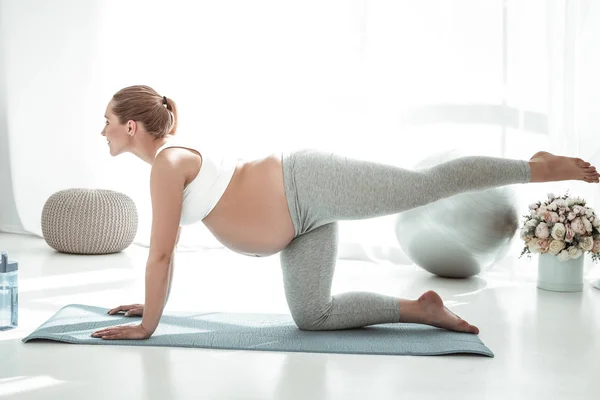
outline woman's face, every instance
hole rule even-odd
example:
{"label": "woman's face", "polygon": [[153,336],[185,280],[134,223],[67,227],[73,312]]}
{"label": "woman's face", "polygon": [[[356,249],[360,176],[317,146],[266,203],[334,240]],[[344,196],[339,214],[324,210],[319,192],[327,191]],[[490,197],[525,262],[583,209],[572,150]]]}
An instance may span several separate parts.
{"label": "woman's face", "polygon": [[108,104],[105,114],[105,126],[101,133],[102,136],[106,137],[111,155],[114,156],[118,155],[125,151],[130,139],[130,136],[127,131],[128,129],[128,124],[120,124],[118,119],[112,112],[112,107],[110,103]]}

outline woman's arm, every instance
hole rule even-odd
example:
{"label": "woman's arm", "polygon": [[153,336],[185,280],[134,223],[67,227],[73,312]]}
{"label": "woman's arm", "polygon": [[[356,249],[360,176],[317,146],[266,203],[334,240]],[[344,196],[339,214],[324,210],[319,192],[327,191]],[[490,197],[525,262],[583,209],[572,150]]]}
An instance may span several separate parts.
{"label": "woman's arm", "polygon": [[179,241],[181,231],[181,227],[180,225],[177,234],[175,245],[175,250],[173,251],[170,263],[169,272],[169,279],[168,284],[167,295],[165,303],[168,302],[169,297],[172,285],[172,281],[174,270],[175,260],[175,256],[177,245]]}
{"label": "woman's arm", "polygon": [[171,264],[178,234],[182,209],[183,191],[185,183],[185,177],[177,154],[166,150],[161,152],[153,163],[150,180],[152,204],[152,229],[149,254],[146,266],[144,311],[141,325],[150,334],[156,330],[163,312],[169,288]]}

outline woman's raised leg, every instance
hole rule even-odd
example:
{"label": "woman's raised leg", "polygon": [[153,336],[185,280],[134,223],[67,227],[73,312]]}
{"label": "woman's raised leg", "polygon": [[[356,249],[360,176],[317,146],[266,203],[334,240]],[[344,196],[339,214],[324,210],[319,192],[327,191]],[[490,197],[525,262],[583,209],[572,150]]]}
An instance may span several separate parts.
{"label": "woman's raised leg", "polygon": [[412,170],[374,162],[352,159],[333,153],[304,149],[284,156],[284,177],[289,207],[296,226],[296,235],[307,232],[321,225],[341,220],[355,220],[378,217],[398,213],[461,193],[485,190],[495,187],[513,184],[559,180],[583,180],[589,182],[598,182],[599,176],[594,167],[580,159],[555,156],[548,153],[539,152],[529,161],[480,156],[461,157],[426,169]]}

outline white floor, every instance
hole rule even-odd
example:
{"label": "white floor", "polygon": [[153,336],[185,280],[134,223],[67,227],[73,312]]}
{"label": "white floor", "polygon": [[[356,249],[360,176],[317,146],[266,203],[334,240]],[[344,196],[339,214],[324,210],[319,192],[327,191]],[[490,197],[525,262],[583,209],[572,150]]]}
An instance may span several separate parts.
{"label": "white floor", "polygon": [[[147,249],[134,246],[119,254],[100,256],[78,256],[61,254],[50,249],[42,239],[20,235],[0,234],[0,248],[20,263],[20,326],[15,330],[0,332],[0,397],[15,399],[315,399],[508,399],[600,399],[599,374],[600,370],[600,290],[591,287],[589,280],[600,277],[600,266],[586,262],[586,282],[583,292],[572,294],[549,292],[536,289],[536,261],[515,260],[514,256],[478,277],[465,280],[449,280],[436,277],[414,266],[367,263],[360,261],[339,260],[332,291],[367,290],[414,299],[427,289],[437,290],[452,310],[480,328],[480,338],[495,354],[495,358],[463,355],[426,357],[291,353],[124,346],[100,346],[34,342],[25,344],[20,341],[62,307],[73,302],[109,307],[143,301],[144,266]],[[277,256],[260,259],[241,256],[223,249],[203,252],[180,252],[168,310],[197,311],[288,312],[282,288]]]}

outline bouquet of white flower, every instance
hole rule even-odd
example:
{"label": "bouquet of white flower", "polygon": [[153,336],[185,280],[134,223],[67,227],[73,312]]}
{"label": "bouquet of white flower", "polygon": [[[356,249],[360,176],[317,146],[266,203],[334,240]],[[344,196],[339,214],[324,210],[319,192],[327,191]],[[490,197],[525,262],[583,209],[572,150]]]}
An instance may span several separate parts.
{"label": "bouquet of white flower", "polygon": [[595,262],[600,260],[600,219],[591,208],[586,206],[585,200],[577,197],[571,198],[568,193],[558,198],[553,193],[548,194],[548,200],[544,202],[539,202],[529,205],[529,215],[524,216],[525,220],[520,232],[520,238],[525,241],[525,246],[520,256],[526,255],[531,258],[531,253],[550,254],[557,256],[559,260],[563,261],[580,257],[585,252],[592,253],[592,258]]}

